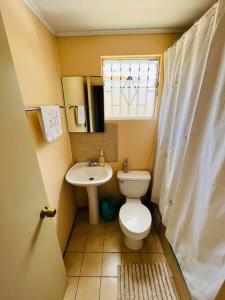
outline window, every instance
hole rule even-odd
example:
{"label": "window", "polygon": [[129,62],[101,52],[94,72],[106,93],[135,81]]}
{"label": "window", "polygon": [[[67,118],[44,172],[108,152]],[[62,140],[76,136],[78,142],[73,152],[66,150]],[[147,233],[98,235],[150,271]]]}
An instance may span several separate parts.
{"label": "window", "polygon": [[158,84],[159,68],[159,59],[104,59],[103,62],[104,97],[105,118],[109,120],[116,119],[146,119],[154,117]]}

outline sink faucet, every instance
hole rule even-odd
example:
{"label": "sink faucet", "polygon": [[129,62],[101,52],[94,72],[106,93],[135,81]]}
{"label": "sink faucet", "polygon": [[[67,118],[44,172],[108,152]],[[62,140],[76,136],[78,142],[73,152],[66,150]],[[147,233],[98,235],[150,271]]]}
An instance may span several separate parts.
{"label": "sink faucet", "polygon": [[88,166],[92,167],[100,165],[99,164],[99,162],[95,160],[92,160],[88,162]]}

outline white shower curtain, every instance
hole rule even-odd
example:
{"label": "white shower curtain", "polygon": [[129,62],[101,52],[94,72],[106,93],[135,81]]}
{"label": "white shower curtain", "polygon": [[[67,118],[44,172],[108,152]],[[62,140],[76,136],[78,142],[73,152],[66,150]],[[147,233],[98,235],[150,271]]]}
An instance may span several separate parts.
{"label": "white shower curtain", "polygon": [[166,235],[173,248],[183,273],[193,299],[204,300],[213,300],[225,279],[225,0],[221,0],[215,5],[171,48],[165,54],[165,80],[159,121],[157,146],[153,187],[152,200],[158,204],[166,230]]}

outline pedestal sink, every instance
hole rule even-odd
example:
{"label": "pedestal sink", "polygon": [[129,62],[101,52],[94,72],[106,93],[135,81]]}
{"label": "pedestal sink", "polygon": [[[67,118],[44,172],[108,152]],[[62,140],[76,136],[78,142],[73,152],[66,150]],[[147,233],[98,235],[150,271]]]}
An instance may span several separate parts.
{"label": "pedestal sink", "polygon": [[96,166],[88,166],[88,162],[81,162],[83,163],[78,163],[71,167],[68,171],[66,175],[66,181],[73,185],[86,187],[88,196],[89,208],[89,224],[97,224],[99,221],[99,203],[98,199],[97,186],[101,185],[105,183],[111,179],[112,175],[112,169],[110,165],[106,163],[104,167]]}

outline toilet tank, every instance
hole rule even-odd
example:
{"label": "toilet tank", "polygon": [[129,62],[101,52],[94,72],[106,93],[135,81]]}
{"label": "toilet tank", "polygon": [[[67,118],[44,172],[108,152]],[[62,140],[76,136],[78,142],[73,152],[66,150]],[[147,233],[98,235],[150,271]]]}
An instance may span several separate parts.
{"label": "toilet tank", "polygon": [[128,173],[124,173],[121,169],[117,173],[117,177],[119,185],[120,192],[125,196],[128,198],[139,198],[145,195],[148,189],[151,178],[150,173],[147,171],[129,171]]}

